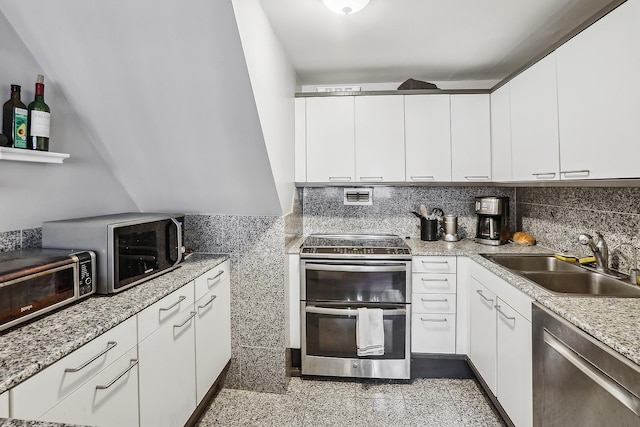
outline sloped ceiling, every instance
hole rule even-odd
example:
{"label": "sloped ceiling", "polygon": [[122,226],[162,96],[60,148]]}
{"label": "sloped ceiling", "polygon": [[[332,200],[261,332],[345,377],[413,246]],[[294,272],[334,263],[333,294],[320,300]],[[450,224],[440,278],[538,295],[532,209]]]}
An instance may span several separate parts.
{"label": "sloped ceiling", "polygon": [[173,211],[193,213],[277,215],[282,213],[258,117],[232,7],[230,1],[192,0],[118,0],[100,1],[74,0],[0,0],[0,9],[42,67],[48,82],[54,83],[75,108],[82,123],[77,124],[88,129],[101,155],[142,211]]}

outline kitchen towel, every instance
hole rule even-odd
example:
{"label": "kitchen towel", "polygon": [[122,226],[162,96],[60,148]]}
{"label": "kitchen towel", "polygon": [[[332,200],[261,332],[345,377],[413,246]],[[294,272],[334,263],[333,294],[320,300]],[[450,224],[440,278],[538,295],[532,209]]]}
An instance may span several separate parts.
{"label": "kitchen towel", "polygon": [[356,323],[357,356],[378,356],[384,354],[384,338],[383,313],[383,309],[376,309],[358,308]]}

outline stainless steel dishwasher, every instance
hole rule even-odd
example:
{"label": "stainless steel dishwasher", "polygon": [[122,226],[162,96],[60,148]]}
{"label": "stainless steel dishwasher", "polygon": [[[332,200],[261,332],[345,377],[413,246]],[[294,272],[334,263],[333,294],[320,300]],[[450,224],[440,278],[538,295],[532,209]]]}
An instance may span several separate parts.
{"label": "stainless steel dishwasher", "polygon": [[619,354],[568,322],[534,302],[533,307],[533,416],[534,426],[578,426],[582,427],[591,426],[640,426],[640,366]]}

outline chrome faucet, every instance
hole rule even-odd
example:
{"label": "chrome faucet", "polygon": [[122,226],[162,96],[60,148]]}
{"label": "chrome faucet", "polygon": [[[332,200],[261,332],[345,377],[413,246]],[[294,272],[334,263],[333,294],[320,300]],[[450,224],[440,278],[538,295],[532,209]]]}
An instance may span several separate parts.
{"label": "chrome faucet", "polygon": [[608,248],[606,243],[602,235],[598,232],[595,232],[597,241],[595,243],[591,235],[587,234],[580,234],[579,239],[579,243],[584,245],[588,245],[596,259],[596,270],[600,272],[609,272],[609,263]]}

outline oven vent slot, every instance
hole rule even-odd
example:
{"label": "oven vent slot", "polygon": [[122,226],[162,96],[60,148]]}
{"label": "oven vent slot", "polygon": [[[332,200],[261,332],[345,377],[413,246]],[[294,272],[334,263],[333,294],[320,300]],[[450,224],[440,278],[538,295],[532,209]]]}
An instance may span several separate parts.
{"label": "oven vent slot", "polygon": [[372,196],[373,188],[344,188],[344,205],[372,205]]}

